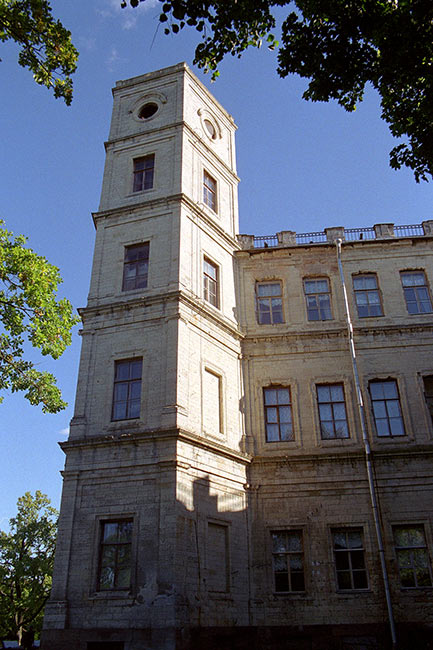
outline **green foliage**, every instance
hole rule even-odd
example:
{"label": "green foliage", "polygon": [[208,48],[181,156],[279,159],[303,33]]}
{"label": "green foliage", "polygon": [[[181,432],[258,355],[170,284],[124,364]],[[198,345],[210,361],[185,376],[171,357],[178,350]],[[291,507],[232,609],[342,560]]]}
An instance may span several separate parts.
{"label": "green foliage", "polygon": [[[293,7],[283,23],[278,58],[278,72],[283,78],[292,72],[310,80],[303,98],[314,101],[327,101],[334,99],[349,112],[362,100],[366,84],[370,84],[378,91],[381,102],[381,116],[387,123],[393,136],[404,140],[390,151],[390,164],[395,170],[407,165],[413,172],[416,180],[429,180],[433,173],[433,3],[429,0],[233,0],[222,2],[215,0],[162,0],[160,19],[166,33],[176,33],[186,26],[192,26],[203,35],[196,49],[194,63],[217,76],[219,64],[227,53],[240,57],[249,46],[260,47],[263,41],[273,48],[279,45],[272,32],[276,24],[272,11],[279,7]],[[134,7],[144,0],[129,0],[130,5]]]}
{"label": "green foliage", "polygon": [[0,531],[0,637],[21,639],[22,631],[32,626],[36,633],[40,631],[42,623],[43,608],[51,590],[51,578],[53,566],[58,513],[50,504],[50,499],[37,490],[34,497],[28,492],[17,500],[17,516],[10,520],[10,532]]}
{"label": "green foliage", "polygon": [[42,404],[44,412],[56,413],[67,405],[62,401],[60,391],[55,384],[55,379],[50,373],[36,370],[33,363],[23,358],[24,352],[24,337],[44,355],[57,359],[71,342],[71,329],[79,320],[73,313],[71,304],[65,299],[57,300],[56,291],[61,280],[58,269],[33,251],[25,246],[25,238],[21,236],[14,238],[12,233],[1,227],[4,222],[0,222],[0,390],[25,391],[25,397],[34,405]]}
{"label": "green foliage", "polygon": [[50,4],[45,0],[0,0],[0,40],[4,42],[8,40],[14,40],[20,47],[18,61],[20,65],[29,69],[37,83],[53,89],[54,97],[62,97],[68,106],[72,100],[72,82],[71,75],[76,69],[78,53],[71,41],[71,34],[61,23],[52,16]]}

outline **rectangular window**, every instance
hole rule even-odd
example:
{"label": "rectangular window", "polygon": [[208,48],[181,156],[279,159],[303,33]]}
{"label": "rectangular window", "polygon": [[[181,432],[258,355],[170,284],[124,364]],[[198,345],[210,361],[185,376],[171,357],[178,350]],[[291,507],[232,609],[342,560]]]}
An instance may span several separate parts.
{"label": "rectangular window", "polygon": [[304,280],[304,291],[306,299],[307,315],[309,321],[321,321],[333,319],[332,318],[329,281],[328,278],[318,278],[316,279]]}
{"label": "rectangular window", "polygon": [[272,543],[272,551],[275,592],[305,592],[304,567],[303,539],[302,530],[293,530],[291,531],[271,531]]}
{"label": "rectangular window", "polygon": [[148,277],[149,247],[149,242],[125,247],[124,262],[123,278],[122,291],[128,291],[147,287]]}
{"label": "rectangular window", "polygon": [[382,316],[383,312],[376,275],[372,274],[367,274],[365,275],[358,275],[353,277],[353,286],[358,315],[359,318],[367,317]]}
{"label": "rectangular window", "polygon": [[282,295],[281,282],[276,282],[274,283],[258,283],[256,287],[257,317],[259,324],[274,324],[283,323]]}
{"label": "rectangular window", "polygon": [[133,192],[138,192],[151,189],[153,188],[154,176],[154,164],[155,158],[154,154],[143,157],[134,159],[133,164]]}
{"label": "rectangular window", "polygon": [[112,416],[112,421],[119,420],[131,419],[140,417],[141,384],[142,372],[142,358],[115,362],[115,371],[113,401]]}
{"label": "rectangular window", "polygon": [[414,314],[433,313],[432,305],[430,293],[424,271],[415,271],[413,272],[401,272],[401,278],[407,309],[409,314]]}
{"label": "rectangular window", "polygon": [[424,376],[423,379],[424,391],[425,401],[431,417],[433,424],[433,375],[428,376]]}
{"label": "rectangular window", "polygon": [[402,588],[409,588],[432,587],[432,574],[430,561],[428,553],[423,525],[412,525],[410,526],[395,526],[393,529],[395,548],[399,570],[400,582]]}
{"label": "rectangular window", "polygon": [[131,553],[132,531],[133,523],[131,519],[114,521],[107,521],[101,522],[101,527],[98,590],[122,590],[130,588],[131,578]]}
{"label": "rectangular window", "polygon": [[323,384],[316,386],[319,414],[321,434],[322,439],[347,438],[349,437],[343,384]]}
{"label": "rectangular window", "polygon": [[219,268],[208,259],[204,257],[203,270],[203,291],[204,299],[215,307],[219,307],[218,285],[219,283]]}
{"label": "rectangular window", "polygon": [[333,549],[337,584],[338,590],[347,591],[366,589],[368,588],[367,573],[365,565],[365,550],[363,544],[363,537],[361,529],[354,528],[352,529],[337,529],[332,531]]}
{"label": "rectangular window", "polygon": [[293,439],[291,395],[290,388],[281,386],[272,386],[263,389],[264,397],[265,420],[266,432],[266,442],[288,441]]}
{"label": "rectangular window", "polygon": [[229,572],[229,554],[228,535],[229,531],[227,525],[208,522],[207,571],[207,586],[209,591],[222,592],[228,593],[230,589]]}
{"label": "rectangular window", "polygon": [[203,179],[203,200],[204,204],[211,208],[215,212],[217,212],[217,184],[216,180],[212,177],[204,170]]}
{"label": "rectangular window", "polygon": [[203,413],[204,427],[205,431],[209,433],[217,434],[222,432],[222,377],[206,368],[204,374],[203,397],[203,401],[204,415]]}
{"label": "rectangular window", "polygon": [[397,384],[395,380],[390,379],[382,381],[378,380],[370,381],[369,386],[370,394],[372,402],[373,412],[377,434],[379,437],[392,436],[400,436],[405,435],[404,425],[402,415]]}

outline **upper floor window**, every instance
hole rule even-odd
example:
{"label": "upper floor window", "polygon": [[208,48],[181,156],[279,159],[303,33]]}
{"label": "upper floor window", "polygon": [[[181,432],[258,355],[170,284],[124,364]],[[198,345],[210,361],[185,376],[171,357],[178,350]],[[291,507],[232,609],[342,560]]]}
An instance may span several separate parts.
{"label": "upper floor window", "polygon": [[125,247],[123,278],[122,290],[127,291],[140,288],[146,288],[148,280],[149,242]]}
{"label": "upper floor window", "polygon": [[319,414],[321,433],[322,439],[346,438],[349,437],[343,384],[321,384],[323,385],[316,385]]}
{"label": "upper floor window", "polygon": [[115,365],[115,371],[112,414],[112,421],[130,419],[141,417],[140,416],[141,384],[142,372],[142,358],[122,361],[117,361]]}
{"label": "upper floor window", "polygon": [[258,322],[261,324],[272,324],[283,323],[282,295],[281,284],[280,282],[275,282],[271,283],[256,283],[257,314]]}
{"label": "upper floor window", "polygon": [[318,278],[314,279],[304,279],[304,291],[306,299],[307,315],[309,321],[322,321],[332,319],[329,280],[328,278]]}
{"label": "upper floor window", "polygon": [[362,530],[357,528],[344,529],[336,529],[332,530],[333,547],[337,586],[338,590],[347,591],[368,589],[367,571],[366,571]]}
{"label": "upper floor window", "polygon": [[218,284],[219,286],[219,271],[218,266],[211,262],[208,258],[204,258],[203,265],[203,293],[204,299],[215,307],[219,307]]}
{"label": "upper floor window", "polygon": [[211,208],[215,212],[217,212],[217,182],[208,172],[204,171],[203,176],[203,200],[204,204]]}
{"label": "upper floor window", "polygon": [[272,531],[272,552],[275,592],[305,592],[304,567],[303,538],[301,530],[288,530],[286,531]]}
{"label": "upper floor window", "polygon": [[365,275],[358,275],[353,277],[353,285],[356,305],[357,307],[358,317],[363,318],[363,317],[382,316],[383,312],[377,280],[376,274],[367,274]]}
{"label": "upper floor window", "polygon": [[264,397],[265,420],[266,432],[266,442],[272,442],[285,441],[293,439],[292,411],[290,390],[288,387],[276,386],[271,387],[267,387],[263,389]]}
{"label": "upper floor window", "polygon": [[433,311],[429,288],[427,282],[424,271],[414,271],[412,272],[401,272],[401,278],[407,309],[409,314],[417,314],[430,313]]}
{"label": "upper floor window", "polygon": [[405,435],[405,432],[398,391],[397,382],[392,379],[387,380],[378,380],[370,381],[369,386],[377,435],[380,437],[391,436],[400,436]]}
{"label": "upper floor window", "polygon": [[133,175],[133,192],[138,192],[154,188],[153,187],[154,175],[154,163],[155,157],[153,153],[147,156],[134,159],[133,164],[134,164]]}
{"label": "upper floor window", "polygon": [[129,589],[131,581],[131,548],[133,523],[131,519],[125,519],[116,521],[105,521],[101,523],[101,530],[99,560],[98,589],[103,590],[118,590]]}
{"label": "upper floor window", "polygon": [[407,588],[432,587],[432,574],[430,561],[428,553],[423,525],[408,525],[406,526],[397,526],[393,527],[394,540],[399,572],[401,587]]}

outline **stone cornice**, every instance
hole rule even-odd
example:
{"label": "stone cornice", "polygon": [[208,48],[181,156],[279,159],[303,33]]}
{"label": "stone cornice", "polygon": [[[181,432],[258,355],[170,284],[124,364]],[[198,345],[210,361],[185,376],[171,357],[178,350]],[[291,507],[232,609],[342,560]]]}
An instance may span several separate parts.
{"label": "stone cornice", "polygon": [[[365,463],[365,455],[362,448],[350,450],[345,449],[340,452],[327,449],[325,452],[303,454],[303,453],[272,454],[272,456],[258,455],[252,457],[251,464],[252,469],[255,465],[287,465],[296,464],[339,463]],[[433,444],[429,445],[408,445],[403,448],[393,449],[389,448],[385,449],[372,449],[373,460],[385,462],[402,460],[406,461],[433,456]]]}
{"label": "stone cornice", "polygon": [[[231,336],[239,340],[243,338],[242,334],[235,324],[226,319],[219,310],[211,308],[204,300],[188,294],[181,290],[174,290],[163,294],[151,295],[143,295],[125,300],[114,301],[107,303],[102,303],[95,305],[87,306],[78,310],[84,324],[88,318],[89,319],[101,316],[106,316],[121,315],[122,313],[151,306],[170,302],[174,305],[180,303],[211,322],[228,333]],[[185,323],[189,320],[177,310],[171,314],[161,316],[157,315],[152,315],[150,320],[158,320],[162,318],[164,321],[175,318],[182,319]]]}
{"label": "stone cornice", "polygon": [[167,210],[169,204],[183,204],[212,229],[217,232],[220,237],[224,239],[232,253],[236,251],[240,250],[239,242],[225,231],[217,222],[218,216],[212,217],[208,216],[205,209],[201,205],[194,201],[187,195],[183,193],[179,193],[157,198],[152,198],[128,205],[119,206],[115,208],[93,212],[92,216],[95,227],[97,227],[97,222],[100,220],[126,216],[130,220],[131,215],[136,214],[142,217],[143,208],[152,210],[161,207]]}
{"label": "stone cornice", "polygon": [[[347,339],[347,330],[346,326],[329,330],[299,330],[288,332],[269,332],[260,334],[258,333],[243,333],[243,339],[246,344],[251,343],[261,343],[281,341],[288,342],[298,342],[303,340],[320,339]],[[433,324],[431,322],[425,323],[420,322],[396,325],[375,326],[365,327],[353,327],[355,342],[358,336],[358,344],[362,336],[381,336],[404,335],[411,333],[418,334],[421,332],[433,333]]]}
{"label": "stone cornice", "polygon": [[[80,438],[58,443],[62,450],[66,453],[71,451],[89,449],[118,446],[125,446],[159,442],[168,440],[179,441],[190,444],[194,446],[246,465],[251,462],[251,456],[240,451],[232,449],[214,440],[203,438],[183,429],[176,428],[145,431],[137,431],[129,433],[106,434],[84,438]],[[175,462],[183,468],[185,461]],[[166,458],[166,463],[173,462]],[[159,460],[154,464],[159,464]]]}

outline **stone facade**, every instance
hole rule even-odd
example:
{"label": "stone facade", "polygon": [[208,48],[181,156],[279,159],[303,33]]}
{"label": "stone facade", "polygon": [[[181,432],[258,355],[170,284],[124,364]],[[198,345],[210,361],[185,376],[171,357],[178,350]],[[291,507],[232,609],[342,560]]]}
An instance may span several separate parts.
{"label": "stone facade", "polygon": [[237,234],[237,184],[233,120],[183,63],[169,68],[117,83],[99,212],[95,213],[96,243],[88,305],[83,311],[83,341],[75,410],[68,442],[63,444],[66,460],[53,589],[45,614],[43,646],[46,650],[183,650],[200,648],[315,649],[381,648],[390,646],[389,621],[365,461],[365,450],[351,360],[342,285],[337,266],[336,241],[342,239],[341,253],[355,343],[368,440],[370,445],[392,607],[400,647],[427,647],[433,628],[432,581],[432,467],[433,332],[430,284],[433,280],[432,221],[406,230],[385,223],[358,232],[329,227],[321,236],[284,231],[269,239]]}

